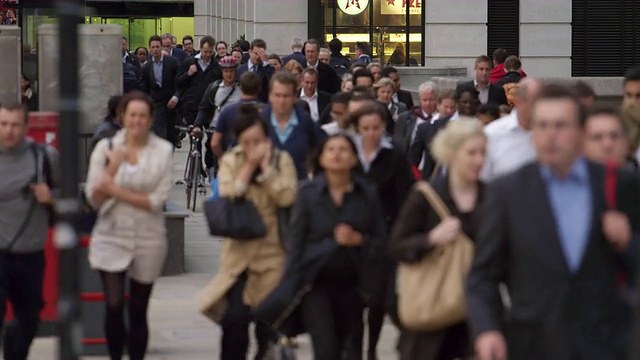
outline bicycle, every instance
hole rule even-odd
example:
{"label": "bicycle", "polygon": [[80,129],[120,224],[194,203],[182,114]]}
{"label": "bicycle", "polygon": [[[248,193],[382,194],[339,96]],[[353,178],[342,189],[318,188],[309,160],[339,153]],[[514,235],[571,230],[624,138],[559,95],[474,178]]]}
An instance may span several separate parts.
{"label": "bicycle", "polygon": [[181,133],[188,135],[190,139],[190,145],[189,152],[185,166],[183,180],[178,180],[176,184],[185,186],[186,197],[187,201],[187,208],[195,212],[198,194],[205,195],[207,190],[203,187],[199,187],[199,181],[202,171],[202,156],[198,149],[198,145],[204,133],[212,133],[214,130],[205,129],[197,135],[193,133],[193,126],[174,126]]}

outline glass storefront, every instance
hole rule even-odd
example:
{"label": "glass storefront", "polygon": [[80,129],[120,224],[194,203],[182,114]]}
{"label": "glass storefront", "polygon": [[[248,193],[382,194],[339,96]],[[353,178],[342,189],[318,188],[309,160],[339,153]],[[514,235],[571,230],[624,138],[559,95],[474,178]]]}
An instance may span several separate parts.
{"label": "glass storefront", "polygon": [[[324,20],[324,40],[326,44],[335,37],[339,38],[344,44],[343,53],[353,58],[355,54],[355,47],[357,42],[366,42],[372,45],[372,56],[381,63],[397,66],[413,66],[424,65],[424,0],[321,0]],[[407,14],[407,4],[409,8]]]}

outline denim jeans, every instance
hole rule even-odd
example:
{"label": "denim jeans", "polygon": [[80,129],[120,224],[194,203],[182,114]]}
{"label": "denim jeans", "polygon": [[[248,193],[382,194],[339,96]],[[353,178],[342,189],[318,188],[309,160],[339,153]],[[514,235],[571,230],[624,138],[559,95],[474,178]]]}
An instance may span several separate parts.
{"label": "denim jeans", "polygon": [[10,299],[15,315],[15,325],[6,330],[3,342],[4,360],[26,360],[30,346],[37,332],[39,323],[39,315],[44,303],[42,297],[42,287],[44,274],[45,260],[43,251],[32,253],[20,254],[0,252],[0,330],[2,326],[6,311],[6,301]]}

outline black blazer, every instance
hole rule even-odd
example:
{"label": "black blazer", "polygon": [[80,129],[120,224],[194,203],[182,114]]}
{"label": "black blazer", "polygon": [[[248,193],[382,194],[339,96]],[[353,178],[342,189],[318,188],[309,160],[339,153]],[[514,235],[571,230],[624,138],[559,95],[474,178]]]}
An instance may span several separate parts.
{"label": "black blazer", "polygon": [[136,55],[131,52],[128,52],[126,57],[124,58],[124,62],[127,63],[128,63],[136,67],[136,71],[138,72],[141,70],[141,66],[138,60]]}
{"label": "black blazer", "polygon": [[439,119],[432,124],[429,122],[420,124],[416,132],[416,136],[410,148],[409,156],[410,162],[413,166],[418,166],[424,157],[424,166],[422,172],[423,179],[429,179],[436,165],[436,161],[434,160],[430,150],[431,143],[439,131],[443,129],[449,122],[450,118],[442,118],[444,119]]}
{"label": "black blazer", "polygon": [[369,171],[365,174],[377,185],[378,195],[381,202],[388,230],[390,229],[398,216],[401,207],[407,197],[414,182],[414,177],[406,157],[402,152],[396,149],[382,148],[371,164]]}
{"label": "black blazer", "polygon": [[[477,237],[474,264],[468,277],[467,298],[470,325],[474,336],[490,330],[503,330],[508,340],[509,358],[521,360],[561,360],[578,358],[587,360],[624,359],[631,319],[628,306],[622,298],[617,282],[618,272],[625,264],[624,258],[631,254],[617,254],[604,237],[601,224],[601,216],[606,209],[604,189],[605,167],[588,163],[592,191],[593,205],[592,229],[579,270],[575,274],[569,271],[560,242],[545,185],[541,175],[538,163],[532,163],[490,184]],[[627,214],[634,229],[638,229],[638,206],[640,202],[637,179],[620,169],[618,173],[617,197],[619,210]],[[502,306],[498,286],[503,280],[506,284],[511,296],[512,306],[506,328],[502,324]]]}
{"label": "black blazer", "polygon": [[[257,72],[261,79],[261,86],[259,94],[258,99],[263,102],[268,102],[269,84],[271,77],[274,73],[274,68],[269,65],[265,66],[263,64],[259,64]],[[238,67],[236,79],[238,82],[241,76],[241,75],[248,71],[249,71],[248,63],[244,63]]]}
{"label": "black blazer", "polygon": [[403,113],[399,115],[399,118],[395,122],[393,135],[392,140],[394,147],[408,154],[411,146],[412,142],[411,136],[416,125],[418,117],[415,112],[422,110],[414,108],[408,111]]}
{"label": "black blazer", "polygon": [[287,64],[290,60],[295,60],[299,62],[305,69],[306,65],[306,60],[305,55],[301,52],[294,52],[282,58],[282,64],[283,66]]}
{"label": "black blazer", "polygon": [[[211,59],[209,65],[205,71],[201,69],[196,58],[189,57],[181,64],[179,72],[176,78],[176,85],[181,92],[180,103],[184,113],[196,114],[200,103],[207,87],[215,81],[222,78],[221,68],[216,60]],[[195,65],[198,71],[191,76],[188,75],[188,71],[191,65]]]}
{"label": "black blazer", "polygon": [[180,64],[189,57],[185,51],[181,49],[177,48],[173,48],[172,51],[171,56],[178,61],[179,65]]}
{"label": "black blazer", "polygon": [[179,66],[177,60],[169,56],[163,56],[163,73],[162,86],[161,88],[157,85],[153,69],[153,60],[146,63],[141,72],[141,87],[142,91],[150,95],[156,105],[165,105],[173,96],[177,96],[177,87],[175,81]]}
{"label": "black blazer", "polygon": [[[492,103],[496,105],[502,105],[507,103],[506,95],[503,88],[495,84],[490,84],[489,92],[488,103]],[[472,90],[477,91],[474,84],[474,80],[457,84],[456,92],[459,94],[464,90]]]}
{"label": "black blazer", "polygon": [[330,94],[334,94],[340,91],[341,80],[338,77],[336,73],[330,65],[325,64],[321,62],[318,62],[317,69],[319,77],[318,89]]}
{"label": "black blazer", "polygon": [[401,89],[397,91],[397,93],[398,101],[405,104],[407,107],[407,109],[410,109],[414,107],[414,104],[412,96],[410,92]]}
{"label": "black blazer", "polygon": [[[319,118],[318,123],[324,126],[323,117],[326,113],[326,109],[330,107],[329,106],[331,102],[331,94],[325,92],[318,89],[318,100],[317,98],[318,106],[318,110]],[[302,94],[302,90],[301,90],[297,92],[298,98],[300,98]]]}

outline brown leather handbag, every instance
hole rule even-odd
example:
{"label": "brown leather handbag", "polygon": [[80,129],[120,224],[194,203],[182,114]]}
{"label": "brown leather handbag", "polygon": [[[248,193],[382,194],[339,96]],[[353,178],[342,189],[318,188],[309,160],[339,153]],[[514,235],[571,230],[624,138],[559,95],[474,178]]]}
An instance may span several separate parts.
{"label": "brown leather handbag", "polygon": [[[474,243],[461,231],[453,241],[438,246],[425,255],[419,263],[399,263],[397,270],[397,279],[398,311],[401,324],[408,330],[418,332],[427,332],[441,330],[465,320],[467,316],[467,311],[465,303],[465,289],[466,279],[472,263],[474,252]],[[451,216],[449,210],[435,191],[426,181],[420,181],[414,187],[423,194],[439,217],[443,219]]]}

